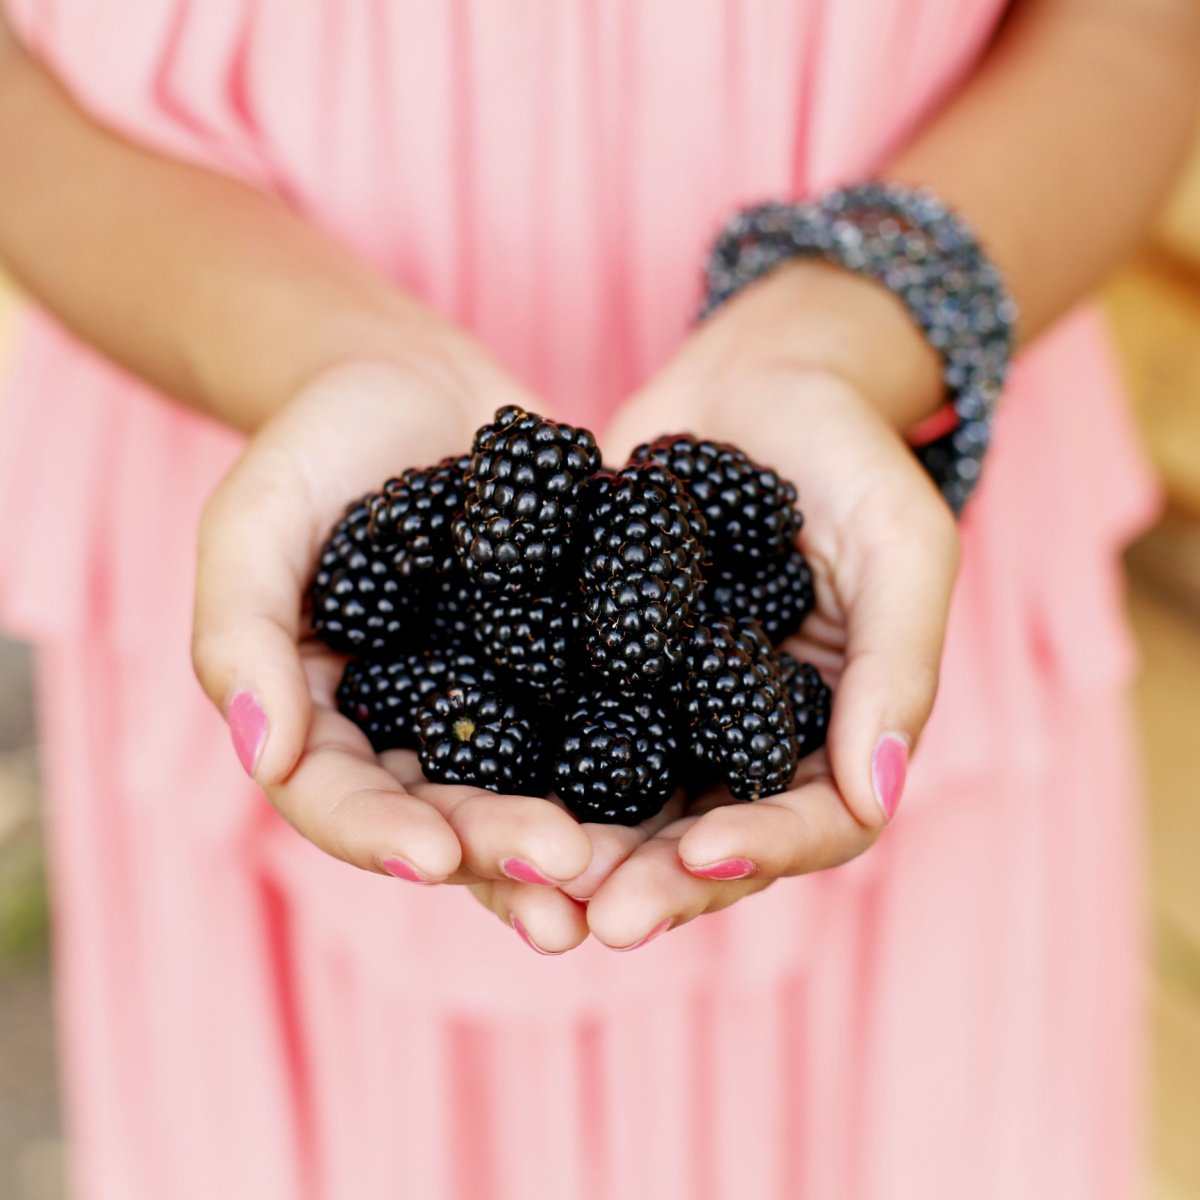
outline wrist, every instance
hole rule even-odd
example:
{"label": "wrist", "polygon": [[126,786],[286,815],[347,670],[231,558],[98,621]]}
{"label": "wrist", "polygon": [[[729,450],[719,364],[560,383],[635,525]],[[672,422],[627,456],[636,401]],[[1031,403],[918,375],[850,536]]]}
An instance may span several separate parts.
{"label": "wrist", "polygon": [[[312,297],[289,321],[274,320],[265,355],[257,345],[253,362],[242,352],[240,362],[230,364],[223,351],[214,356],[203,342],[197,341],[188,362],[200,406],[244,432],[253,434],[323,379],[362,366],[375,370],[383,368],[398,380],[404,380],[425,397],[436,397],[447,413],[481,424],[498,405],[507,402],[515,386],[471,338],[403,293],[380,289],[384,294]],[[410,389],[397,388],[397,399]]]}
{"label": "wrist", "polygon": [[886,288],[840,267],[815,259],[799,259],[783,264],[729,300],[698,332],[696,342],[708,339],[695,364],[696,369],[728,378],[763,368],[788,367],[808,373],[826,374],[843,380],[897,429],[906,430],[938,411],[946,401],[939,358],[900,300]]}

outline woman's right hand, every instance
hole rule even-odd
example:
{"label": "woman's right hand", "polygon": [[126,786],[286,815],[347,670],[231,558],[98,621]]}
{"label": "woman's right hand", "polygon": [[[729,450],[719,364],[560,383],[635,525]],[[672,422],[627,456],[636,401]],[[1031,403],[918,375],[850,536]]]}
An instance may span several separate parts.
{"label": "woman's right hand", "polygon": [[592,847],[587,833],[564,808],[542,798],[496,795],[476,789],[426,784],[412,752],[374,753],[364,734],[336,710],[335,693],[345,659],[310,637],[302,622],[302,600],[322,542],[348,503],[404,469],[463,452],[479,425],[503,404],[531,405],[527,395],[478,352],[457,346],[455,355],[346,363],[326,369],[259,431],[208,502],[200,526],[193,646],[194,668],[208,696],[226,717],[242,763],[281,814],[319,849],[365,870],[433,881],[468,884],[489,907],[515,916],[538,946],[551,951],[567,950],[588,936],[584,909],[556,887],[516,881],[525,863],[552,885],[578,877],[589,865]]}

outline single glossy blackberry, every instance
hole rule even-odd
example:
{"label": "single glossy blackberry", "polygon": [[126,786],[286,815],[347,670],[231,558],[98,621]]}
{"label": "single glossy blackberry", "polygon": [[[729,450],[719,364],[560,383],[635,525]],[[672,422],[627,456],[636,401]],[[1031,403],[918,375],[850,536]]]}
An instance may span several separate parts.
{"label": "single glossy blackberry", "polygon": [[546,702],[565,699],[570,691],[576,670],[580,620],[575,598],[568,594],[526,597],[484,592],[478,597],[473,610],[475,639],[485,654],[491,657],[511,684],[526,694]]}
{"label": "single glossy blackberry", "polygon": [[581,486],[600,469],[600,455],[591,432],[554,422],[512,406],[498,410],[495,421],[477,431],[468,474],[463,512],[454,522],[453,535],[460,559],[472,579],[489,589],[504,588],[510,592],[546,590],[544,585],[565,563],[578,519]]}
{"label": "single glossy blackberry", "polygon": [[680,759],[676,714],[660,703],[594,695],[578,699],[566,718],[555,764],[555,789],[570,811],[582,821],[616,824],[636,825],[661,811],[678,782]]}
{"label": "single glossy blackberry", "polygon": [[420,764],[428,780],[441,783],[469,785],[500,793],[523,795],[543,795],[546,788],[543,746],[531,708],[503,696],[495,685],[485,686],[451,684],[424,697],[417,713]]}
{"label": "single glossy blackberry", "polygon": [[375,546],[368,537],[370,495],[349,506],[321,549],[317,567],[308,591],[313,628],[319,637],[336,650],[379,657],[419,638],[425,626],[420,606],[392,569],[391,555]]}
{"label": "single glossy blackberry", "polygon": [[699,619],[691,629],[686,648],[687,712],[692,724],[693,750],[704,765],[712,768],[736,799],[751,800],[785,791],[797,765],[795,728],[790,699],[773,650],[757,621],[722,619]]}
{"label": "single glossy blackberry", "polygon": [[791,700],[795,727],[798,758],[803,758],[825,745],[832,704],[832,690],[822,679],[816,667],[810,662],[801,663],[788,653],[782,652],[777,654],[782,678]]}
{"label": "single glossy blackberry", "polygon": [[811,570],[803,554],[792,546],[782,558],[757,560],[748,572],[731,573],[718,571],[708,574],[696,611],[737,618],[752,618],[760,622],[771,643],[776,645],[797,631],[816,603]]}
{"label": "single glossy blackberry", "polygon": [[432,467],[410,469],[387,481],[370,503],[369,537],[382,549],[392,551],[395,570],[404,578],[445,571],[455,564],[456,556],[451,530],[454,519],[463,508],[466,490],[464,479],[470,464],[470,456],[446,458]]}
{"label": "single glossy blackberry", "polygon": [[714,567],[730,570],[745,560],[770,559],[780,556],[793,543],[803,521],[795,505],[797,497],[795,487],[772,470],[760,466],[735,446],[696,438],[689,434],[668,435],[636,448],[630,462],[657,462],[679,478],[696,502],[708,523],[706,544]]}
{"label": "single glossy blackberry", "polygon": [[702,582],[704,520],[678,479],[654,463],[628,467],[616,475],[601,475],[589,486],[582,551],[581,578],[585,650],[591,666],[603,677],[628,687],[645,689],[665,683],[682,654],[681,629],[696,601]]}
{"label": "single glossy blackberry", "polygon": [[466,648],[403,652],[389,661],[352,660],[347,664],[337,691],[337,704],[340,711],[362,729],[377,752],[398,748],[417,748],[416,716],[421,700],[431,692],[448,684],[494,686],[498,683],[495,671],[482,655]]}

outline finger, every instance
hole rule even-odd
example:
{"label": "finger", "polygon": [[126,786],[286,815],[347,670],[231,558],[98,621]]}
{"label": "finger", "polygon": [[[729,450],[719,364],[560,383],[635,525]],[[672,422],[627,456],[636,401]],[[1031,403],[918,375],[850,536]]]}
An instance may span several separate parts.
{"label": "finger", "polygon": [[416,752],[412,750],[388,750],[378,755],[381,762],[406,791],[415,794],[415,789],[425,782]]}
{"label": "finger", "polygon": [[689,418],[683,403],[683,398],[664,387],[662,381],[657,381],[628,398],[615,413],[604,433],[603,448],[606,462],[624,464],[637,446],[665,431],[669,433],[689,427]]}
{"label": "finger", "polygon": [[586,822],[582,826],[591,841],[591,858],[588,866],[582,873],[560,885],[566,894],[577,900],[588,900],[619,865],[623,862],[642,844],[682,815],[685,799],[681,792],[677,792],[659,813],[635,826],[631,826]]}
{"label": "finger", "polygon": [[537,953],[548,956],[562,954],[585,941],[589,934],[584,907],[557,890],[509,881],[488,881],[471,885],[470,890],[475,897],[515,931],[528,946]]}
{"label": "finger", "polygon": [[720,883],[741,879],[773,880],[778,877],[802,874],[843,864],[867,850],[880,833],[880,826],[864,826],[849,810],[828,776],[775,796],[748,803],[715,807],[696,819],[679,839],[678,850],[682,865],[693,875]]}
{"label": "finger", "polygon": [[628,950],[640,948],[656,937],[717,907],[723,907],[767,886],[769,880],[748,879],[717,884],[690,874],[679,858],[679,833],[692,822],[687,818],[671,826],[638,848],[602,885],[588,903],[587,920],[592,935],[611,949]]}
{"label": "finger", "polygon": [[959,560],[958,534],[950,511],[932,487],[915,477],[917,483],[900,496],[890,494],[866,501],[855,515],[855,525],[838,566],[838,587],[847,622],[846,666],[835,693],[828,738],[828,753],[837,787],[859,822],[875,828],[893,818],[903,789],[908,759],[929,716],[936,694],[950,601]]}
{"label": "finger", "polygon": [[265,787],[273,804],[297,831],[327,853],[360,868],[421,882],[440,882],[450,877],[460,868],[461,850],[456,833],[436,809],[404,789],[375,757],[365,736],[349,721],[330,708],[318,704],[314,710],[310,735],[304,752],[286,780]]}
{"label": "finger", "polygon": [[585,830],[566,810],[545,798],[496,794],[479,788],[423,782],[413,785],[413,793],[438,811],[453,830],[462,845],[462,867],[482,879],[500,880],[507,879],[548,887],[558,887],[587,870],[591,857],[591,842]]}
{"label": "finger", "polygon": [[207,695],[228,718],[236,750],[246,770],[265,787],[281,782],[292,771],[303,749],[311,713],[311,701],[297,643],[300,608],[308,546],[292,493],[296,483],[283,461],[244,457],[208,504],[200,528],[192,650],[195,671]]}

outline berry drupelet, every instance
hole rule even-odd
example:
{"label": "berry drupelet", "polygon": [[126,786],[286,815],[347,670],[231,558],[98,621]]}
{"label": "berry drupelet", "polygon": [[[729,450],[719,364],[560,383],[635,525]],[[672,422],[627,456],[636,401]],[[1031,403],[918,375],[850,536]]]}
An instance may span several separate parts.
{"label": "berry drupelet", "polygon": [[495,420],[477,433],[467,475],[463,511],[453,523],[453,535],[460,559],[471,578],[489,590],[503,588],[511,592],[542,590],[565,563],[578,518],[582,484],[599,470],[602,461],[592,434],[509,406],[498,411]]}
{"label": "berry drupelet", "polygon": [[477,644],[494,661],[514,687],[535,698],[547,702],[564,699],[571,691],[577,671],[576,654],[580,623],[577,607],[571,595],[558,593],[532,597],[485,593],[477,598],[472,610],[474,633]]}
{"label": "berry drupelet", "polygon": [[698,611],[720,616],[758,620],[771,643],[776,645],[797,631],[814,606],[815,596],[811,571],[807,560],[799,549],[791,546],[779,559],[764,559],[748,565],[749,569],[736,572],[710,572],[697,605]]}
{"label": "berry drupelet", "polygon": [[504,696],[494,685],[452,684],[427,695],[420,704],[416,720],[420,763],[427,779],[437,783],[470,785],[499,793],[538,796],[546,792],[543,748],[532,710]]}
{"label": "berry drupelet", "polygon": [[399,748],[417,749],[416,715],[422,699],[431,692],[450,683],[495,686],[498,681],[495,671],[481,655],[466,649],[404,651],[388,661],[352,660],[345,668],[336,696],[339,710],[363,730],[377,752]]}
{"label": "berry drupelet", "polygon": [[636,689],[651,689],[665,684],[682,655],[681,630],[698,597],[702,580],[704,520],[677,478],[656,464],[628,467],[617,474],[597,477],[589,487],[581,570],[585,652],[598,675]]}
{"label": "berry drupelet", "polygon": [[424,592],[429,638],[436,645],[453,645],[471,643],[474,637],[476,611],[479,601],[479,590],[456,560],[453,567],[436,575],[426,583]]}
{"label": "berry drupelet", "polygon": [[780,674],[778,661],[761,627],[754,620],[707,619],[698,620],[691,630],[685,656],[687,711],[691,723],[693,747],[704,766],[710,766],[736,799],[752,800],[785,791],[797,766],[795,730],[791,701]]}
{"label": "berry drupelet", "polygon": [[794,486],[774,472],[752,461],[743,451],[731,445],[700,439],[688,434],[667,435],[637,448],[630,459],[632,463],[656,462],[678,478],[696,502],[707,523],[707,548],[714,567],[731,571],[748,560],[771,559],[781,556],[793,543],[801,526],[801,517],[795,506],[797,495]]}
{"label": "berry drupelet", "polygon": [[812,663],[801,663],[788,653],[778,653],[780,673],[791,700],[794,720],[798,758],[803,758],[825,745],[832,704],[832,692]]}
{"label": "berry drupelet", "polygon": [[570,811],[584,822],[635,825],[657,814],[668,801],[678,781],[680,752],[676,715],[669,707],[651,701],[593,695],[579,698],[566,718],[555,764],[555,789]]}
{"label": "berry drupelet", "polygon": [[469,456],[447,458],[432,467],[410,469],[388,481],[370,503],[369,536],[382,550],[391,551],[397,573],[406,579],[448,571],[454,564],[456,557],[451,527],[465,500],[465,477],[471,461]]}
{"label": "berry drupelet", "polygon": [[420,622],[417,600],[394,571],[390,553],[380,550],[368,537],[370,495],[349,506],[324,543],[308,593],[313,629],[334,650],[370,656],[385,655],[410,641]]}

